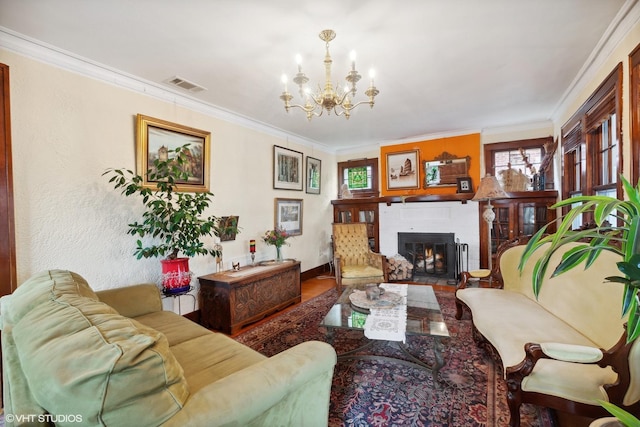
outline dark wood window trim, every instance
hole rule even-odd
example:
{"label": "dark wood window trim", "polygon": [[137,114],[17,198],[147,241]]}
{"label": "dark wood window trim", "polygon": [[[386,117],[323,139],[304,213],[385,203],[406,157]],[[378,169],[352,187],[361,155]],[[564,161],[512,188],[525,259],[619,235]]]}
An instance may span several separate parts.
{"label": "dark wood window trim", "polygon": [[[618,175],[623,172],[623,153],[622,146],[623,142],[622,121],[622,86],[623,70],[622,63],[619,63],[594,92],[567,122],[561,128],[563,171],[562,199],[567,199],[573,194],[594,195],[596,191],[611,188],[615,188],[618,199],[622,197],[622,188],[620,180],[615,177],[615,182],[601,184],[600,179],[602,163],[600,154],[599,139],[594,132],[601,127],[603,122],[609,119],[611,114],[615,114],[616,121],[615,125],[618,148],[618,162],[616,166]],[[580,181],[578,186],[576,178],[579,174],[572,165],[580,165],[579,177]],[[591,221],[591,215],[586,215],[583,219],[583,223]]]}
{"label": "dark wood window trim", "polygon": [[[494,153],[497,152],[522,148],[526,149],[533,148],[541,148],[543,156],[546,154],[544,147],[545,144],[553,142],[553,138],[550,135],[549,137],[529,139],[487,144],[484,145],[485,174],[495,175]],[[545,187],[553,190],[554,186],[553,178],[554,180],[553,168],[551,167],[545,171]]]}
{"label": "dark wood window trim", "polygon": [[632,164],[632,172],[631,174],[632,184],[637,184],[640,179],[640,44],[629,54],[630,84],[630,128]]}
{"label": "dark wood window trim", "polygon": [[12,169],[11,135],[10,118],[10,103],[9,66],[0,63],[0,184],[0,295],[9,294],[17,288],[15,239],[14,204]]}
{"label": "dark wood window trim", "polygon": [[341,198],[341,189],[344,179],[344,173],[345,169],[367,166],[371,166],[371,171],[372,189],[358,190],[352,189],[351,191],[354,197],[379,197],[378,158],[366,159],[351,160],[343,162],[338,162],[338,198]]}

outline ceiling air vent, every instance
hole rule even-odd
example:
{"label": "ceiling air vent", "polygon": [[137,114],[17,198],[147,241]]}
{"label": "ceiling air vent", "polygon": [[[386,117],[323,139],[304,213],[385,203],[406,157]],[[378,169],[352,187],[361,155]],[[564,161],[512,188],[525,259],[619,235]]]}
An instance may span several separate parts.
{"label": "ceiling air vent", "polygon": [[176,76],[164,81],[171,85],[176,86],[189,92],[194,93],[202,91],[207,89],[192,82],[182,78],[178,76]]}

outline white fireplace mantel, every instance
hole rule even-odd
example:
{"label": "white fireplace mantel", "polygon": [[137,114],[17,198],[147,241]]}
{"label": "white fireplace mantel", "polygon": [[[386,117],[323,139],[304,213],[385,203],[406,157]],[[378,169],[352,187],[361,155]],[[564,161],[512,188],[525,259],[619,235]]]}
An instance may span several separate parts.
{"label": "white fireplace mantel", "polygon": [[[379,238],[380,252],[389,257],[396,255],[398,251],[398,232],[423,232],[454,233],[457,242],[468,245],[469,265],[465,267],[470,270],[479,268],[480,251],[479,246],[479,223],[480,217],[478,203],[474,202],[462,203],[440,202],[415,202],[411,203],[379,203]],[[466,263],[466,259],[462,260]]]}

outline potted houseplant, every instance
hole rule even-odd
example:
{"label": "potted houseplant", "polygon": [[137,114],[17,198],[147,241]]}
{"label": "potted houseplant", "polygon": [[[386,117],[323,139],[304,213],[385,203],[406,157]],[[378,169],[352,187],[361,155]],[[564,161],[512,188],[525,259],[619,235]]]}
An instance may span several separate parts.
{"label": "potted houseplant", "polygon": [[[622,304],[622,316],[629,314],[627,326],[627,342],[631,342],[640,336],[640,308],[638,291],[640,287],[640,181],[635,188],[621,175],[621,180],[628,198],[624,201],[606,196],[580,196],[561,201],[550,208],[559,208],[567,206],[574,206],[563,218],[555,234],[546,235],[547,224],[541,228],[529,241],[521,259],[519,267],[521,271],[531,255],[543,245],[549,243],[549,246],[534,266],[533,285],[534,295],[538,295],[552,255],[566,243],[590,240],[564,253],[560,262],[555,268],[552,276],[557,276],[583,263],[587,269],[602,251],[611,251],[620,255],[623,259],[616,264],[622,275],[607,277],[607,281],[623,283],[625,287]],[[595,227],[577,230],[572,230],[572,225],[575,219],[584,213],[593,211]],[[613,212],[622,225],[610,224],[607,219]]]}
{"label": "potted houseplant", "polygon": [[[603,251],[610,251],[620,255],[622,260],[616,263],[621,275],[607,277],[608,282],[624,283],[623,299],[621,303],[623,316],[628,314],[627,327],[627,344],[640,337],[640,182],[634,187],[621,175],[621,180],[628,200],[621,200],[606,196],[580,196],[561,201],[550,208],[558,208],[573,206],[563,217],[555,234],[546,235],[547,225],[541,228],[529,241],[520,261],[519,268],[521,272],[530,256],[543,245],[550,244],[534,266],[533,283],[534,295],[538,295],[543,284],[543,278],[549,266],[551,256],[564,245],[571,242],[586,242],[564,253],[558,265],[554,266],[553,276],[557,276],[584,263],[587,269]],[[627,426],[640,426],[640,421],[635,417],[610,403],[600,402],[604,408],[615,416]],[[592,212],[595,226],[583,229],[573,230],[572,225],[575,219],[586,212]],[[614,225],[607,220],[611,214],[615,217]]]}
{"label": "potted houseplant", "polygon": [[[188,263],[190,257],[197,255],[208,255],[219,256],[218,250],[206,248],[201,239],[205,236],[209,236],[231,231],[221,227],[216,216],[204,216],[205,210],[209,207],[213,194],[209,192],[185,193],[176,191],[177,185],[189,178],[188,168],[184,168],[192,154],[187,144],[168,151],[166,158],[155,159],[151,168],[146,171],[147,181],[155,183],[155,187],[144,186],[144,177],[126,169],[109,169],[102,174],[110,177],[109,182],[126,197],[132,196],[140,198],[145,208],[141,220],[129,224],[127,234],[139,237],[134,254],[137,259],[162,256],[163,288],[166,293],[177,293],[188,290],[191,279]],[[143,240],[146,236],[149,240]]]}

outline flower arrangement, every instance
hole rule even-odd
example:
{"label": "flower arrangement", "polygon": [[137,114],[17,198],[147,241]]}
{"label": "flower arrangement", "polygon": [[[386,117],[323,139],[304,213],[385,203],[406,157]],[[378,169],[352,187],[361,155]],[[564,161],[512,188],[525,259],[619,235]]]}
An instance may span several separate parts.
{"label": "flower arrangement", "polygon": [[264,237],[263,235],[263,240],[266,244],[275,246],[278,248],[282,246],[283,244],[287,244],[286,239],[290,237],[284,229],[276,227],[274,230],[270,230],[266,231]]}

